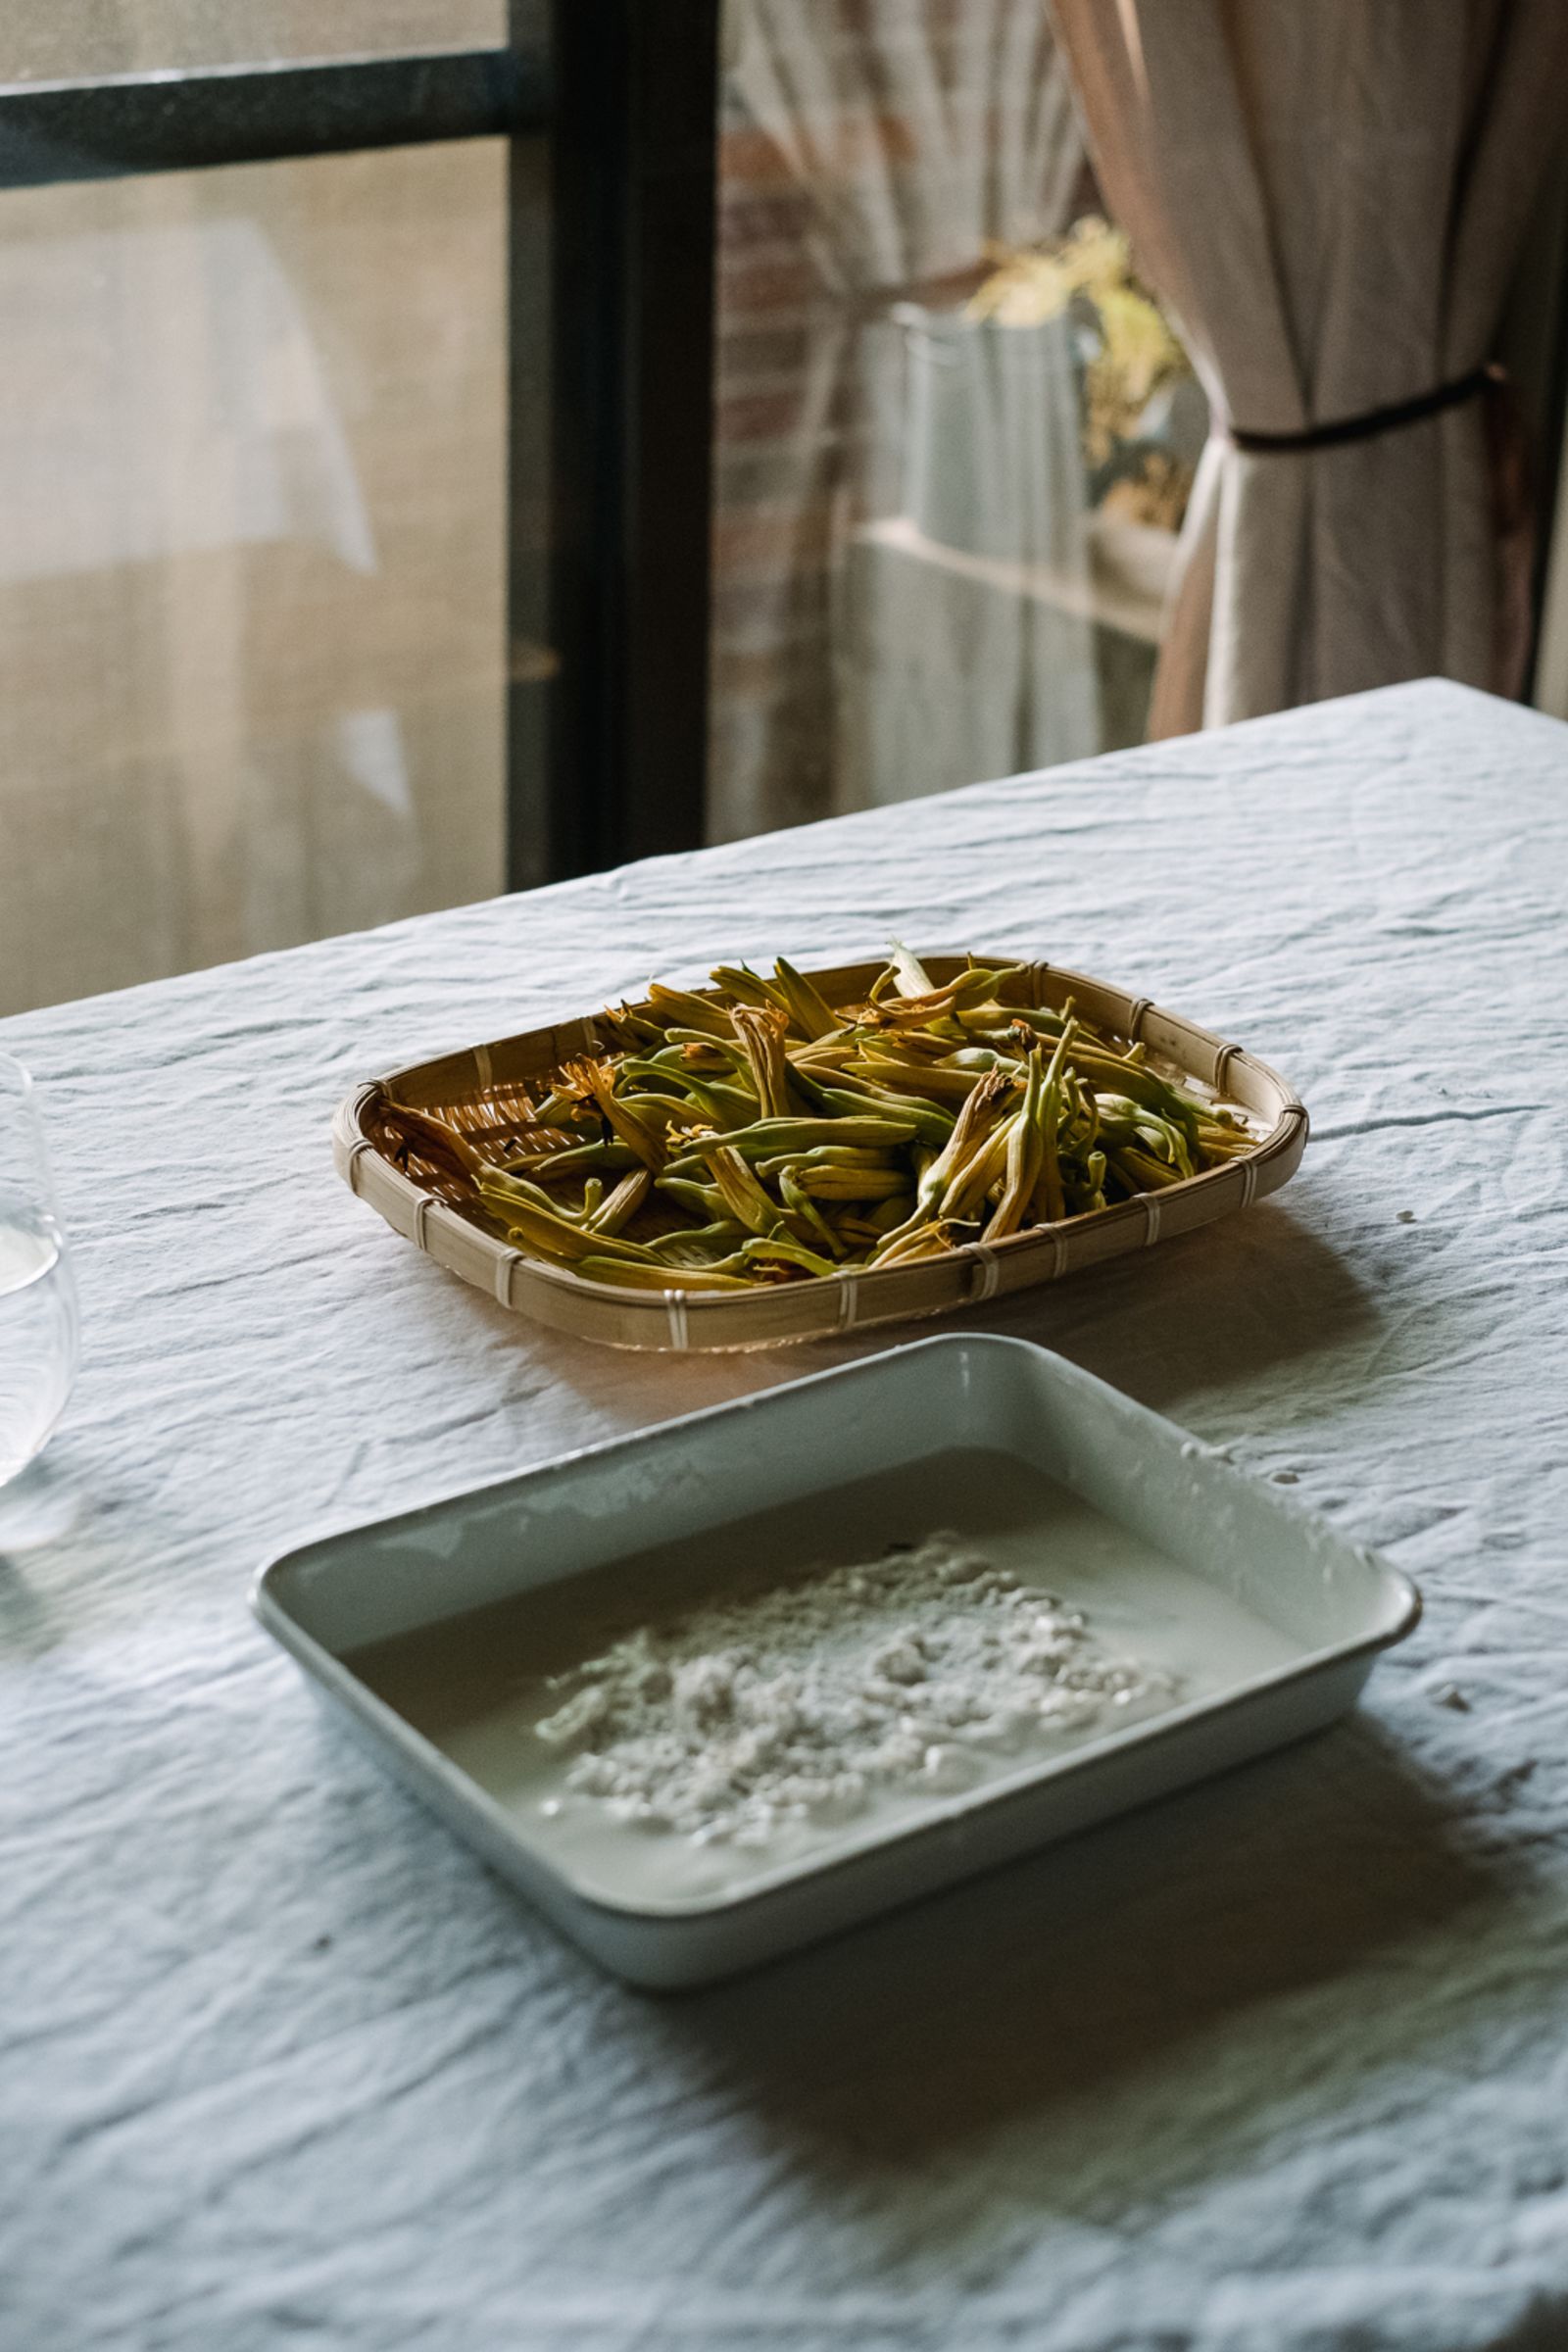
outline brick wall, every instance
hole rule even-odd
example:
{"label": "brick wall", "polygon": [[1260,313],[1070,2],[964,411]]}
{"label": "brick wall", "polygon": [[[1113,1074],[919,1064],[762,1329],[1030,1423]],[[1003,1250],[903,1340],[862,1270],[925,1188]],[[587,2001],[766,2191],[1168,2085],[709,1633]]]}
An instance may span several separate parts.
{"label": "brick wall", "polygon": [[710,786],[716,832],[734,835],[808,815],[825,803],[829,732],[824,699],[835,443],[845,420],[835,417],[804,447],[811,354],[834,311],[808,248],[812,198],[792,183],[786,161],[750,120],[732,90],[727,93],[720,151],[713,556],[714,570]]}

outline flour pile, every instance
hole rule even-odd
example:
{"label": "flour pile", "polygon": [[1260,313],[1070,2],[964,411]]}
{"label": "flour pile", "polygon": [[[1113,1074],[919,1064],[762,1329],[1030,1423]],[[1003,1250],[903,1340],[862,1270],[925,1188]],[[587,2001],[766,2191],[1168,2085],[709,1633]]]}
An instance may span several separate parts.
{"label": "flour pile", "polygon": [[1106,1717],[1106,1729],[1142,1699],[1172,1692],[1169,1677],[1100,1648],[1082,1614],[993,1564],[949,1531],[871,1562],[832,1568],[753,1595],[705,1605],[659,1628],[641,1627],[556,1683],[569,1694],[534,1730],[553,1748],[577,1750],[564,1785],[626,1824],[757,1847],[787,1822],[848,1820],[865,1807],[875,1789],[956,1791],[982,1777],[989,1759],[1017,1755]]}

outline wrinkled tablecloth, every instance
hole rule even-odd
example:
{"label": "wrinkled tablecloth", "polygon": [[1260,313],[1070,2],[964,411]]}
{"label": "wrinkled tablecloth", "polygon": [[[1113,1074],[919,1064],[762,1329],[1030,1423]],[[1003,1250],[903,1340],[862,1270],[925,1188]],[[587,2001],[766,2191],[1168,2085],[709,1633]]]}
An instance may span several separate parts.
{"label": "wrinkled tablecloth", "polygon": [[[1452,686],[1425,683],[430,917],[0,1024],[39,1077],[82,1290],[84,1370],[32,1499],[32,1541],[0,1563],[0,2339],[9,2352],[400,2352],[403,2346],[515,2352],[1451,2352],[1568,2343],[1568,728]],[[245,1606],[258,1563],[308,1530],[353,1522],[880,1344],[685,1362],[607,1351],[535,1331],[419,1258],[336,1181],[327,1149],[332,1106],[358,1077],[741,956],[873,953],[887,938],[1048,956],[1129,984],[1263,1053],[1309,1102],[1314,1139],[1290,1190],[1220,1226],[971,1318],[1058,1347],[1383,1548],[1425,1588],[1423,1628],[1379,1667],[1355,1720],[1291,1751],[719,1990],[661,2001],[603,1980],[328,1723]]]}

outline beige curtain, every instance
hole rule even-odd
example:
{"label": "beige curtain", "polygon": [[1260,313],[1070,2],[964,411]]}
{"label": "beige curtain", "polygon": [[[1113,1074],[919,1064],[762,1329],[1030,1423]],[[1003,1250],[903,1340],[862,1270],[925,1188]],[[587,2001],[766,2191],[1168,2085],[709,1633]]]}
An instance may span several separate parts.
{"label": "beige curtain", "polygon": [[1489,395],[1375,437],[1309,452],[1244,454],[1224,436],[1223,419],[1252,433],[1290,433],[1389,407],[1463,376],[1488,359],[1543,165],[1568,129],[1568,0],[1052,0],[1107,203],[1179,318],[1218,418],[1187,516],[1181,576],[1156,688],[1150,732],[1167,735],[1432,672],[1507,691],[1519,635],[1499,535],[1499,416]]}

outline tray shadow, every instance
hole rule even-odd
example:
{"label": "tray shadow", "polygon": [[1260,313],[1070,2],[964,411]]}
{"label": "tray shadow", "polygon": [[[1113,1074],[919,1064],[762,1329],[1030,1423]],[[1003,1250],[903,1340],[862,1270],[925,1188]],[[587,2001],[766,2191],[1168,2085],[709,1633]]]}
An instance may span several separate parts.
{"label": "tray shadow", "polygon": [[[1150,1405],[1163,1407],[1204,1387],[1288,1374],[1293,1363],[1318,1349],[1353,1346],[1376,1322],[1375,1302],[1343,1256],[1289,1211],[1269,1200],[1231,1220],[972,1312],[877,1326],[848,1339],[808,1341],[783,1348],[675,1355],[610,1348],[530,1326],[531,1366],[518,1393],[524,1395],[545,1362],[553,1382],[600,1413],[631,1427],[720,1402],[907,1343],[966,1329],[1022,1337],[1062,1352]],[[482,1303],[502,1331],[518,1320]]]}
{"label": "tray shadow", "polygon": [[1301,1359],[1324,1349],[1353,1350],[1377,1324],[1376,1298],[1343,1256],[1290,1209],[1271,1200],[1232,1219],[1041,1291],[1024,1293],[972,1319],[974,1327],[1032,1339],[1068,1356],[1152,1406],[1166,1409],[1197,1391],[1291,1376]]}
{"label": "tray shadow", "polygon": [[[1118,2095],[1188,2058],[1229,2068],[1220,2034],[1240,2024],[1253,2049],[1286,2004],[1298,2014],[1278,2094],[1298,2095],[1304,2034],[1327,2080],[1419,2038],[1419,2013],[1358,1997],[1347,2009],[1309,1997],[1438,1934],[1464,1913],[1468,1936],[1519,1898],[1495,1866],[1464,1848],[1454,1817],[1376,1729],[1358,1720],[758,1973],[664,2008],[665,2023],[798,2152],[836,2171],[906,2174],[956,2162],[1002,2131],[1117,2110]],[[1233,2133],[1245,2107],[1266,2107],[1273,2093],[1264,2071],[1240,2106],[1232,2068],[1224,2107]]]}

